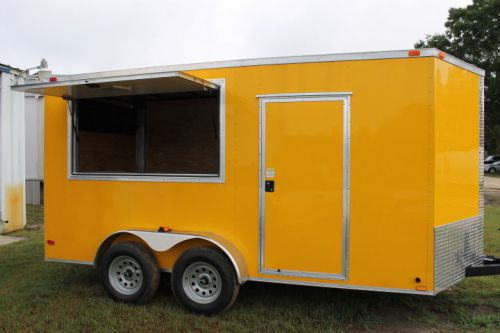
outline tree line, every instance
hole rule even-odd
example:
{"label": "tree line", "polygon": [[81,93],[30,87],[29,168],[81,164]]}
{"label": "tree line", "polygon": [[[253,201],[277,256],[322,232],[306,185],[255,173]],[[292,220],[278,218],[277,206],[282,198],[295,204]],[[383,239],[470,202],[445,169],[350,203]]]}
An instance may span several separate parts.
{"label": "tree line", "polygon": [[445,25],[446,29],[442,34],[427,35],[424,40],[420,40],[415,44],[415,48],[437,48],[486,70],[485,81],[485,148],[488,154],[500,154],[500,50],[500,0],[473,0],[472,4],[463,8],[451,8]]}

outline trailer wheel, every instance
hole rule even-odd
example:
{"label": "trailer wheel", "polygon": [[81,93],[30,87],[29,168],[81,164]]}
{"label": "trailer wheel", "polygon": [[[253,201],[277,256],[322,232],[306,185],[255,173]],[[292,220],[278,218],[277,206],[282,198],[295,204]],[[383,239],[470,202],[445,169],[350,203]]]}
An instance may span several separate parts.
{"label": "trailer wheel", "polygon": [[100,269],[100,275],[103,285],[110,296],[117,301],[143,304],[152,299],[158,288],[160,280],[160,273],[154,255],[141,244],[130,242],[117,244],[112,246],[105,252]]}
{"label": "trailer wheel", "polygon": [[488,171],[491,175],[492,174],[496,173],[496,169],[493,167],[492,167],[488,169]]}
{"label": "trailer wheel", "polygon": [[188,309],[194,312],[208,315],[219,313],[227,309],[234,303],[239,291],[239,283],[233,265],[223,253],[216,249],[207,247],[189,249],[177,260],[173,268],[171,282],[173,294],[180,303]]}

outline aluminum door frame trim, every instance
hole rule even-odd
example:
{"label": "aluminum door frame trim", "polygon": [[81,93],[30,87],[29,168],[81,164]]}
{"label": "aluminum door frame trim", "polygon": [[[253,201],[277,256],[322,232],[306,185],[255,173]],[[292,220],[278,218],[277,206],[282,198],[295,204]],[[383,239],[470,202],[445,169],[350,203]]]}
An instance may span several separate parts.
{"label": "aluminum door frame trim", "polygon": [[74,136],[69,109],[67,111],[67,180],[86,180],[109,181],[126,181],[149,182],[182,183],[225,183],[226,167],[226,130],[225,126],[226,120],[226,86],[224,77],[216,79],[209,79],[208,81],[219,86],[219,175],[203,174],[148,174],[126,173],[78,173],[73,171],[74,164],[73,155],[73,144]]}
{"label": "aluminum door frame trim", "polygon": [[[263,274],[279,276],[302,277],[332,280],[347,280],[349,273],[349,232],[350,210],[350,108],[351,92],[315,92],[311,93],[300,93],[257,95],[259,99],[259,212],[259,273]],[[266,131],[265,114],[267,103],[314,102],[343,102],[343,183],[342,242],[342,257],[341,259],[342,273],[323,273],[303,271],[287,270],[273,270],[265,267],[264,259],[265,249],[265,160],[266,153],[265,146],[266,141],[265,138]]]}

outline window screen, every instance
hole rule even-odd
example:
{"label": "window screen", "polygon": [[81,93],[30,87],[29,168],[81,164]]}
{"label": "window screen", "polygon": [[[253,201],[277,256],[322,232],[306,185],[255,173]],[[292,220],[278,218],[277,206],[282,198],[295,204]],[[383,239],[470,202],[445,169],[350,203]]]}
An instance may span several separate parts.
{"label": "window screen", "polygon": [[182,100],[150,102],[147,107],[148,113],[147,123],[146,154],[146,172],[156,173],[169,172],[167,173],[218,174],[218,137],[219,133],[218,126],[218,101],[211,99],[195,99],[190,101]]}
{"label": "window screen", "polygon": [[77,110],[77,123],[78,129],[75,134],[75,138],[77,143],[77,150],[76,159],[78,172],[137,172],[136,150],[137,128],[136,124],[137,112],[133,108],[89,100],[83,100],[78,102]]}
{"label": "window screen", "polygon": [[75,110],[73,132],[73,158],[75,173],[129,174],[133,175],[150,174],[181,175],[202,175],[217,176],[219,172],[219,98],[217,92],[208,96],[178,97],[166,95],[127,96],[121,97],[77,100],[74,104]]}

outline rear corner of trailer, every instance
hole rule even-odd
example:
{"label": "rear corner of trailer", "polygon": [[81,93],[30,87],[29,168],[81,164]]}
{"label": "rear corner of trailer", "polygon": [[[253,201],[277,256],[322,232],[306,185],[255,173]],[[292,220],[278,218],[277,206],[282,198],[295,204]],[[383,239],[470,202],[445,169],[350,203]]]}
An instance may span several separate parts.
{"label": "rear corner of trailer", "polygon": [[433,206],[434,213],[433,222],[433,245],[432,258],[434,275],[433,284],[434,294],[446,289],[465,278],[465,273],[468,266],[480,264],[483,259],[483,198],[482,194],[483,126],[483,74],[479,69],[446,55],[434,58],[434,183]]}

